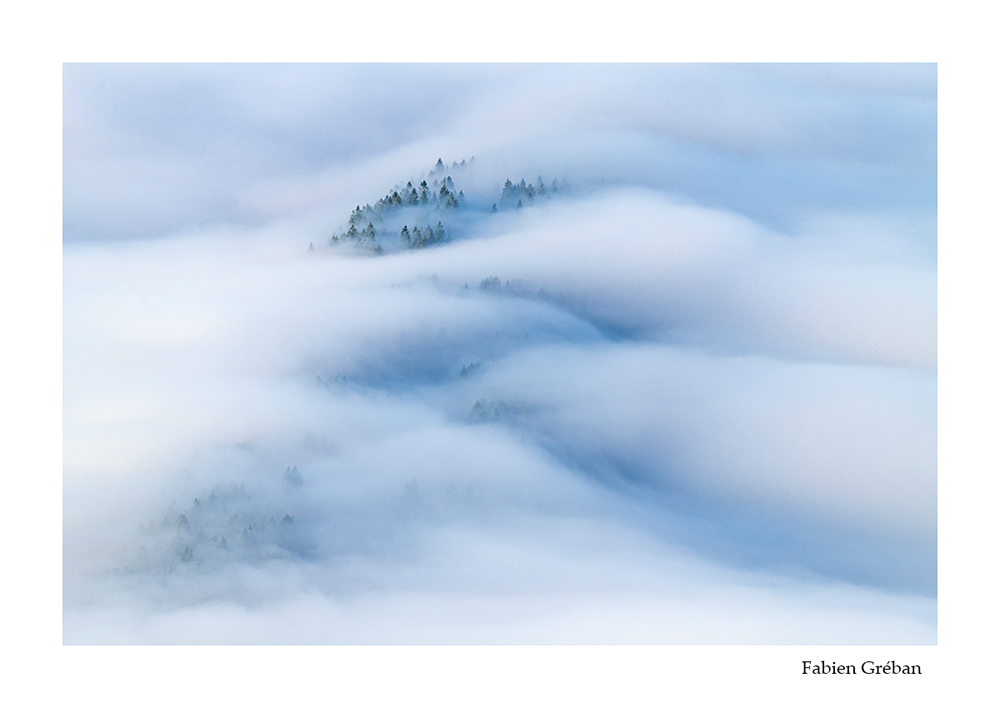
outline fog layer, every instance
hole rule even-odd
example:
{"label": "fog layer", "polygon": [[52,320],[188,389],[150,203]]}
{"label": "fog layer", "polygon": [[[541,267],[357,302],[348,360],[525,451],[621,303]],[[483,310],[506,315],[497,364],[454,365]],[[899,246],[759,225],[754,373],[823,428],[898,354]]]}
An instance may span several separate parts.
{"label": "fog layer", "polygon": [[[68,643],[929,643],[936,635],[936,432],[935,79],[933,66],[603,66],[67,66],[66,73],[66,174],[64,278],[65,638]],[[446,174],[464,194],[453,211],[404,206],[400,215],[439,214],[450,230],[441,242],[414,249],[379,233],[383,256],[342,239],[354,206]],[[549,188],[518,208],[500,198],[505,179]]]}

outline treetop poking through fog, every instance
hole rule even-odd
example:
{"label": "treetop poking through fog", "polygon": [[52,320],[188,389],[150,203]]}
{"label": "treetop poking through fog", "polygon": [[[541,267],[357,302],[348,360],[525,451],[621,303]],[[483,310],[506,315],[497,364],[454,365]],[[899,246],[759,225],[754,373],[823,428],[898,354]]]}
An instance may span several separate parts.
{"label": "treetop poking through fog", "polygon": [[927,65],[476,65],[67,65],[65,70],[64,427],[64,629],[67,643],[934,643],[936,636],[936,74]]}
{"label": "treetop poking through fog", "polygon": [[[346,229],[331,236],[329,245],[334,246],[346,242],[353,243],[355,247],[379,255],[386,253],[385,242],[390,251],[402,249],[419,248],[451,240],[453,234],[461,234],[470,219],[484,212],[482,199],[474,199],[468,204],[463,190],[457,186],[448,168],[440,157],[434,168],[416,186],[412,180],[403,185],[398,184],[374,204],[357,205],[351,213]],[[498,198],[489,209],[488,213],[498,213],[498,204],[502,210],[534,205],[535,200],[550,199],[559,192],[557,178],[548,189],[540,175],[536,184],[525,184],[524,178],[516,185],[507,178]],[[462,173],[472,169],[476,160],[473,156],[469,161],[453,162],[452,167],[461,180]],[[466,218],[452,219],[458,209],[468,211],[471,207],[473,214],[462,214]],[[398,231],[398,239],[393,239],[399,224],[411,220],[415,223],[411,227],[405,223]],[[439,219],[434,227],[429,222]],[[424,227],[419,226],[422,221],[427,222]]]}

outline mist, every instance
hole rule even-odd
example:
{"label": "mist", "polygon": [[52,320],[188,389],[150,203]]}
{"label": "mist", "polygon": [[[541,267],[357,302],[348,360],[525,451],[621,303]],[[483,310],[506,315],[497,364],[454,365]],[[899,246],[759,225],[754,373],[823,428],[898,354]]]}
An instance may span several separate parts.
{"label": "mist", "polygon": [[934,65],[597,65],[67,65],[64,75],[64,631],[65,643],[385,643],[924,644],[936,642],[936,78]]}

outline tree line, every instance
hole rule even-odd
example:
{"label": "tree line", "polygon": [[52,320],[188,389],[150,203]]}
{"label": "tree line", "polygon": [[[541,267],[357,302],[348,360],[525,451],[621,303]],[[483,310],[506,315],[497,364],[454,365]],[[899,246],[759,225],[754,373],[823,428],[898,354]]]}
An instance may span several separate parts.
{"label": "tree line", "polygon": [[[465,208],[465,193],[457,188],[448,168],[440,157],[433,169],[418,184],[408,181],[405,186],[398,185],[373,204],[357,205],[348,218],[348,227],[341,233],[334,232],[330,239],[330,246],[345,241],[349,241],[378,255],[385,252],[378,240],[390,234],[385,222],[404,210],[414,208],[446,212],[433,228],[428,222],[421,228],[418,221],[411,227],[405,225],[399,233],[399,247],[404,248],[422,248],[449,240],[445,224],[447,214]],[[553,180],[549,188],[539,176],[537,183],[526,183],[524,179],[515,184],[508,178],[504,184],[498,202],[493,203],[491,211],[496,212],[501,208],[520,208],[541,198],[549,198],[558,192],[558,180]],[[474,157],[468,161],[454,162],[451,167],[461,169],[474,163]]]}

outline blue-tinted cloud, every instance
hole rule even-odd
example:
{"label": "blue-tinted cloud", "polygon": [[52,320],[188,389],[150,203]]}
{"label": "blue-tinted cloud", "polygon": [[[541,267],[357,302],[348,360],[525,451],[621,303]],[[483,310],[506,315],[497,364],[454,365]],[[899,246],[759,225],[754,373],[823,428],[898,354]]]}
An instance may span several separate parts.
{"label": "blue-tinted cloud", "polygon": [[[935,76],[933,67],[655,66],[70,66],[66,68],[65,397],[66,640],[72,642],[932,642],[935,636],[936,436]],[[341,239],[351,209],[428,175],[438,156],[475,163],[449,170],[466,203],[455,213],[417,206],[400,210],[399,222],[447,220],[449,238],[424,249],[404,249],[393,216],[380,223],[381,257]],[[498,197],[505,178],[536,183],[541,175],[550,191],[519,210]]]}

